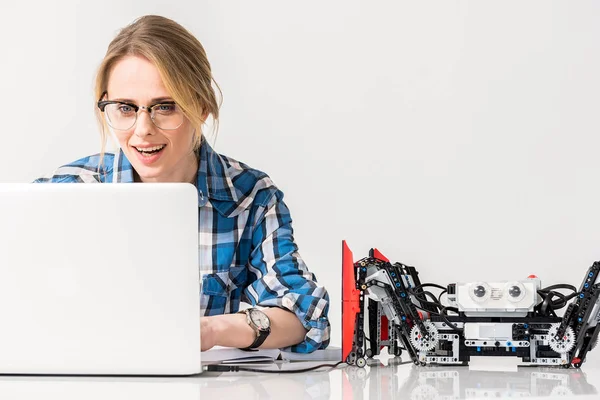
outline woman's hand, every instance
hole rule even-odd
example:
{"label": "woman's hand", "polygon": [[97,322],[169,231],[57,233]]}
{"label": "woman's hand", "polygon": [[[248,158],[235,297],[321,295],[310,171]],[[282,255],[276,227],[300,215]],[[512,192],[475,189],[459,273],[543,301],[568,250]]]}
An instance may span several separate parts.
{"label": "woman's hand", "polygon": [[243,348],[250,346],[253,342],[255,338],[255,331],[247,324],[245,314],[225,314],[220,315],[201,317],[200,323],[201,337],[201,350],[204,351],[218,345],[221,346]]}
{"label": "woman's hand", "polygon": [[202,317],[200,321],[201,341],[201,351],[205,351],[215,346],[217,341],[216,338],[216,333],[214,321],[211,319],[214,317]]}

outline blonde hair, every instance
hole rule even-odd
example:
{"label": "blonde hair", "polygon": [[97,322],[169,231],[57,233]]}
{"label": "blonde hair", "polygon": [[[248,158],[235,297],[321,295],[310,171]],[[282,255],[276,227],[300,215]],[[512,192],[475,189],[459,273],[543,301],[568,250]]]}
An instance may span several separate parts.
{"label": "blonde hair", "polygon": [[[222,92],[213,78],[210,65],[202,44],[185,28],[171,19],[155,15],[147,15],[139,18],[121,30],[109,45],[105,56],[97,71],[95,85],[95,101],[100,100],[107,91],[109,77],[112,69],[117,62],[128,56],[141,56],[152,62],[157,68],[167,90],[195,129],[194,151],[200,147],[202,139],[202,132],[201,128],[208,116],[212,116],[214,133],[218,128],[219,110],[222,98]],[[95,106],[96,117],[101,129],[101,141],[100,166],[105,154],[108,126],[100,110]],[[217,88],[219,95],[218,100],[212,84]]]}

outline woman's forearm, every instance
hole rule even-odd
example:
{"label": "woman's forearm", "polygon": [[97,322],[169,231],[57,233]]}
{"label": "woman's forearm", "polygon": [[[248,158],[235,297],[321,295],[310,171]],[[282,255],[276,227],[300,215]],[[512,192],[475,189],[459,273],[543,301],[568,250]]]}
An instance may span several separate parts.
{"label": "woman's forearm", "polygon": [[303,341],[307,332],[295,314],[287,310],[275,307],[274,307],[263,310],[271,322],[271,332],[261,347],[262,348],[281,348],[297,344]]}
{"label": "woman's forearm", "polygon": [[[226,314],[217,316],[203,317],[201,320],[202,349],[206,350],[216,345],[228,347],[244,348],[249,346],[254,342],[256,335],[254,331],[247,322],[245,314]],[[271,321],[271,332],[260,348],[281,348],[297,344],[303,341],[306,334],[306,330],[295,315],[291,312],[277,307],[262,309]]]}

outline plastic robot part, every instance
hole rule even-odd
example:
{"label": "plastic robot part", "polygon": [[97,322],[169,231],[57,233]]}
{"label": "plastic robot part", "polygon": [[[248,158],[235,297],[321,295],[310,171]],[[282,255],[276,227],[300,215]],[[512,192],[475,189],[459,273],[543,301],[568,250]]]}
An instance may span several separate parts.
{"label": "plastic robot part", "polygon": [[508,313],[514,316],[518,316],[525,317],[528,313],[533,311],[535,306],[538,302],[537,290],[539,290],[539,280],[529,279],[518,281],[484,282],[480,281],[461,283],[463,282],[456,283],[456,295],[455,299],[459,312],[463,312],[467,316],[505,317]]}
{"label": "plastic robot part", "polygon": [[[587,269],[580,288],[565,283],[542,288],[540,279],[532,275],[523,280],[452,282],[445,286],[435,283],[421,283],[419,273],[415,267],[396,262],[392,263],[374,248],[367,256],[355,262],[347,244],[343,241],[342,266],[343,360],[363,368],[367,363],[367,359],[380,354],[380,350],[387,347],[389,354],[408,356],[415,365],[468,365],[472,357],[483,356],[517,357],[527,366],[579,367],[585,362],[587,354],[596,347],[600,331],[600,260]],[[557,315],[557,311],[566,307],[563,316]],[[559,293],[564,289],[573,293]]]}
{"label": "plastic robot part", "polygon": [[490,285],[485,282],[476,282],[467,285],[467,292],[472,300],[478,303],[485,303],[490,297],[491,293],[491,289]]}
{"label": "plastic robot part", "polygon": [[426,332],[423,334],[417,325],[414,325],[411,331],[410,336],[410,340],[416,350],[423,351],[428,351],[434,349],[438,342],[438,331],[432,322],[426,321],[422,324],[425,326]]}
{"label": "plastic robot part", "polygon": [[567,353],[574,347],[575,343],[575,334],[573,330],[570,326],[566,328],[564,335],[558,338],[557,333],[560,327],[560,323],[553,323],[548,331],[548,342],[551,349],[556,352],[562,354]]}
{"label": "plastic robot part", "polygon": [[507,298],[510,302],[517,303],[521,302],[528,292],[522,283],[518,281],[514,281],[512,282],[508,282],[505,287],[505,293],[507,294]]}

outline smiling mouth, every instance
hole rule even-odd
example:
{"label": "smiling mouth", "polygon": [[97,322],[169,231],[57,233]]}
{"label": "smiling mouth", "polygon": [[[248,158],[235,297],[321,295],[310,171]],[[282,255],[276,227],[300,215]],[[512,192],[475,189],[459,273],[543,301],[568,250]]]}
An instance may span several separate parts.
{"label": "smiling mouth", "polygon": [[147,148],[141,148],[133,146],[139,153],[145,156],[148,156],[156,154],[163,150],[166,146],[167,145],[160,145],[156,146]]}

